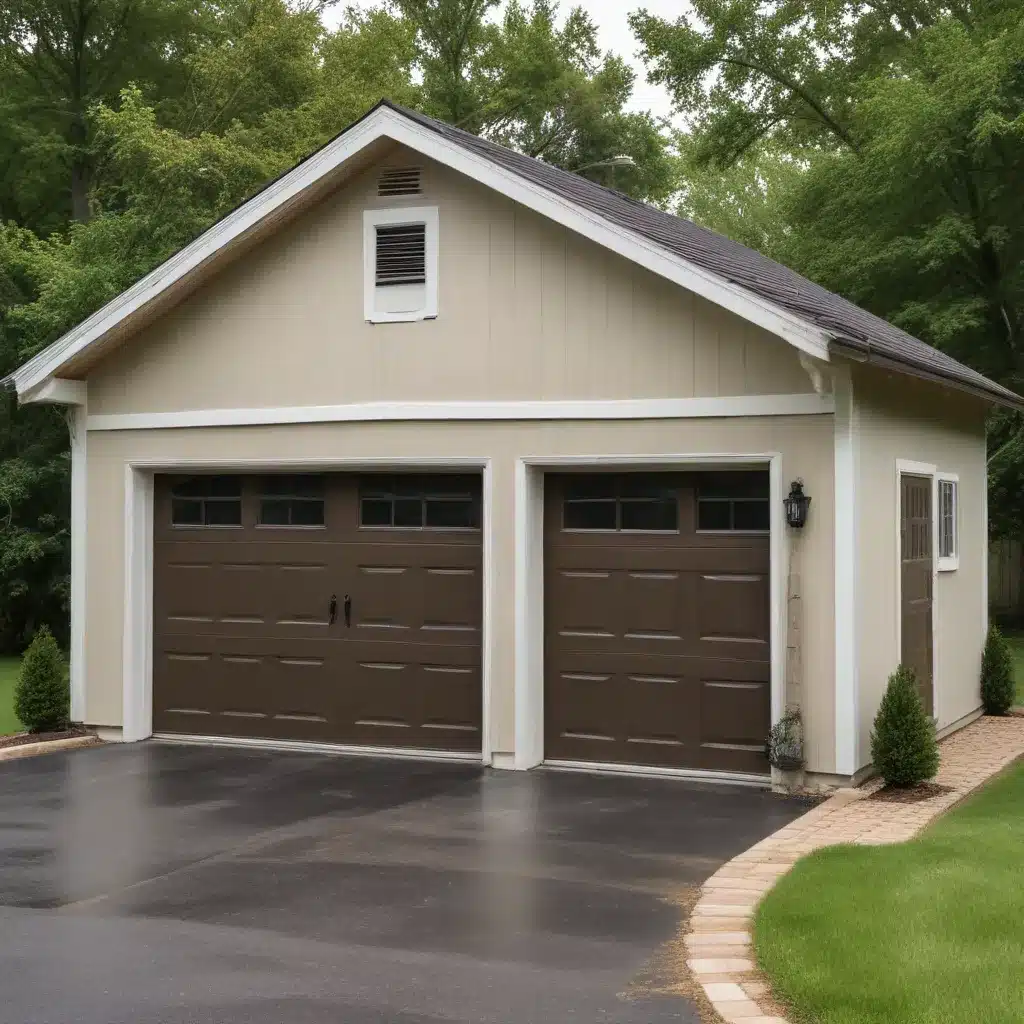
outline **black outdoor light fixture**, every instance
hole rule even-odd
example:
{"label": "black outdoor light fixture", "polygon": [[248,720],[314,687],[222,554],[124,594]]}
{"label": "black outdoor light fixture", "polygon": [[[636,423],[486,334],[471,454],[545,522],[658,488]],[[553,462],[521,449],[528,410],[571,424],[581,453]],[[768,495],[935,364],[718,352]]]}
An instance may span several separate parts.
{"label": "black outdoor light fixture", "polygon": [[806,524],[808,508],[811,501],[810,497],[804,494],[803,487],[803,481],[798,479],[792,482],[790,493],[783,501],[787,523],[791,527],[801,529]]}

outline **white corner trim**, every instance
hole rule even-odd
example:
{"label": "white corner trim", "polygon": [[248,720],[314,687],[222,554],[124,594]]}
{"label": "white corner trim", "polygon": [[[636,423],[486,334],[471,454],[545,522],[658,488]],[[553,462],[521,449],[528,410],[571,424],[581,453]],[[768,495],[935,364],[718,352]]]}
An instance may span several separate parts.
{"label": "white corner trim", "polygon": [[87,603],[86,562],[87,540],[87,407],[82,404],[73,406],[69,411],[70,446],[71,450],[70,581],[70,712],[73,723],[86,721],[86,611]]}
{"label": "white corner trim", "polygon": [[[960,498],[959,475],[955,473],[939,471],[936,473],[935,488],[936,508],[935,512],[936,534],[935,540],[936,546],[936,569],[938,573],[958,571],[961,541],[960,536]],[[949,482],[954,484],[954,526],[953,530],[954,552],[953,556],[942,556],[938,552],[941,506],[938,502],[941,482]]]}
{"label": "white corner trim", "polygon": [[[413,322],[437,317],[438,313],[439,279],[439,211],[437,206],[423,207],[376,208],[363,210],[364,319],[372,323]],[[423,303],[414,310],[395,312],[377,310],[378,289],[376,285],[376,227],[381,226],[413,225],[422,223],[425,228],[425,259],[426,281],[423,287]]]}
{"label": "white corner trim", "polygon": [[859,584],[858,525],[859,440],[857,407],[849,367],[837,368],[834,378],[836,409],[834,425],[834,504],[835,728],[835,773],[850,777],[861,767],[859,692],[859,604],[861,589]]}
{"label": "white corner trim", "polygon": [[321,178],[382,137],[392,139],[458,171],[620,255],[783,338],[799,350],[828,362],[828,333],[788,311],[610,221],[450,141],[439,134],[386,107],[380,107],[270,185],[84,321],[16,370],[11,376],[20,396],[59,372],[63,365],[106,335],[114,327],[158,297],[166,289],[198,269],[226,245],[248,234],[268,215],[296,199]]}
{"label": "white corner trim", "polygon": [[514,496],[515,543],[514,558],[514,591],[515,603],[514,642],[514,691],[515,727],[514,768],[524,770],[538,766],[544,760],[544,661],[543,605],[544,599],[543,542],[543,475],[539,468],[532,467],[520,458],[515,461]]}
{"label": "white corner trim", "polygon": [[19,391],[19,404],[50,403],[84,407],[87,403],[87,394],[88,386],[86,381],[73,380],[51,377],[46,379],[39,385],[25,392]]}
{"label": "white corner trim", "polygon": [[393,402],[356,403],[348,405],[185,410],[172,412],[103,414],[89,416],[88,429],[94,431],[351,422],[416,421],[485,421],[670,419],[831,414],[835,406],[832,395],[795,394],[718,397],[621,400]]}

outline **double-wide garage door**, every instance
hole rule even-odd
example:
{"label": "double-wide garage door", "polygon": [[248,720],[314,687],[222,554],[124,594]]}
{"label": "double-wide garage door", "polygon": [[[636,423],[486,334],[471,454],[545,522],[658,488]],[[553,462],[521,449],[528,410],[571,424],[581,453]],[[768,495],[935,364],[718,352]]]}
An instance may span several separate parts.
{"label": "double-wide garage door", "polygon": [[460,751],[481,750],[481,499],[479,478],[443,475],[279,475],[157,477],[154,516],[154,729],[159,732],[252,737]]}
{"label": "double-wide garage door", "polygon": [[[446,475],[277,475],[158,477],[155,508],[154,727],[159,732],[253,737],[476,752],[481,744],[482,509],[479,477]],[[692,474],[568,474],[545,479],[545,755],[547,759],[761,773],[768,771],[763,749],[769,722],[769,565],[767,473],[735,472]],[[511,666],[500,666],[499,680],[512,678]]]}

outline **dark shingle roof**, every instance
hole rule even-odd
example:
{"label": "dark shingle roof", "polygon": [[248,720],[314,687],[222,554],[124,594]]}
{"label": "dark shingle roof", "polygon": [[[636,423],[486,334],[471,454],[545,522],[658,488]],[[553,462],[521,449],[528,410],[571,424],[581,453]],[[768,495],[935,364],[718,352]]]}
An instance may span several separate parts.
{"label": "dark shingle roof", "polygon": [[501,146],[410,109],[385,101],[386,105],[454,143],[650,241],[660,247],[758,295],[830,334],[839,350],[870,357],[916,375],[948,383],[1014,407],[1024,408],[1024,400],[949,356],[761,254],[723,236],[566,171]]}

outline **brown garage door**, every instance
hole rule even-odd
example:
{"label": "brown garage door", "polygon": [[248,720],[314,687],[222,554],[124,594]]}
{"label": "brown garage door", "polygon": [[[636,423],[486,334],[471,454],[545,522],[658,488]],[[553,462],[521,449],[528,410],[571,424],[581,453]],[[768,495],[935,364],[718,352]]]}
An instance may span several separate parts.
{"label": "brown garage door", "polygon": [[767,773],[764,744],[770,720],[768,473],[759,471],[695,474],[619,474],[547,476],[545,483],[546,588],[545,755],[550,760],[613,762],[693,769]]}
{"label": "brown garage door", "polygon": [[154,538],[154,729],[159,732],[271,738],[474,752],[481,747],[481,496],[477,476],[306,475],[157,477]]}

